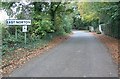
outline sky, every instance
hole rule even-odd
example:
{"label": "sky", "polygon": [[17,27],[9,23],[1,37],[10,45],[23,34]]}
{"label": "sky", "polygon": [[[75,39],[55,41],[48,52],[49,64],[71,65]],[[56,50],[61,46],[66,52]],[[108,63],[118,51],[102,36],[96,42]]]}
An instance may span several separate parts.
{"label": "sky", "polygon": [[[9,17],[5,11],[4,10],[0,10],[0,22],[3,22],[7,19],[9,19]],[[31,2],[26,2],[26,0],[22,0],[20,1],[26,5],[30,3]]]}
{"label": "sky", "polygon": [[9,18],[9,17],[5,11],[4,10],[0,10],[0,22],[4,22],[5,20]]}

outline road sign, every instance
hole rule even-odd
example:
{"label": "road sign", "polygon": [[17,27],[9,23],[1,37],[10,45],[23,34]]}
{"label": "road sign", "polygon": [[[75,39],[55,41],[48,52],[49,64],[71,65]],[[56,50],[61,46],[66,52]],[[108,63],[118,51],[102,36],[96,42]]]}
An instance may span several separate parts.
{"label": "road sign", "polygon": [[27,32],[27,26],[23,26],[22,28],[22,32]]}
{"label": "road sign", "polygon": [[7,25],[31,25],[31,20],[21,20],[11,19],[7,19],[6,22]]}
{"label": "road sign", "polygon": [[[26,38],[27,34],[26,36],[27,29],[27,25],[31,25],[31,20],[21,20],[11,19],[7,19],[6,22],[6,24],[10,26],[13,25],[23,25],[22,29],[22,33],[23,31],[25,35],[24,34],[25,38],[24,36],[25,46],[26,44]],[[15,31],[16,37],[17,39],[17,27],[16,29],[16,33]]]}
{"label": "road sign", "polygon": [[27,26],[25,25],[26,26],[22,26],[22,32],[24,32],[24,42],[26,46],[26,40],[27,42],[26,38]]}

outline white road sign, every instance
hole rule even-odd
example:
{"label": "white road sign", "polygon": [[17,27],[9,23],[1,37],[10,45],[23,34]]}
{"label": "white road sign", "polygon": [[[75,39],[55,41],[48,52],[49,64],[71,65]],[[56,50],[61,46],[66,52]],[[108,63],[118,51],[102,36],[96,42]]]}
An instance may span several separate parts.
{"label": "white road sign", "polygon": [[27,26],[23,26],[22,28],[22,32],[27,32]]}
{"label": "white road sign", "polygon": [[6,22],[7,25],[31,25],[31,20],[21,20],[11,19],[7,19]]}

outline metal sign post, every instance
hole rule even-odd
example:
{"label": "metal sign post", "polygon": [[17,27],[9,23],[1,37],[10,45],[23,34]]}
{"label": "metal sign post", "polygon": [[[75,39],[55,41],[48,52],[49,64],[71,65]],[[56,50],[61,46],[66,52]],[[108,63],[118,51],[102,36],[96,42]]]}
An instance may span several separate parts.
{"label": "metal sign post", "polygon": [[27,41],[26,36],[27,36],[25,31],[24,35],[25,33],[24,37],[25,36],[24,40],[25,46]]}
{"label": "metal sign post", "polygon": [[18,36],[17,31],[17,27],[15,27],[15,37],[17,40]]}
{"label": "metal sign post", "polygon": [[[16,25],[20,26],[18,25],[23,25],[22,28],[22,32],[24,32],[24,42],[26,46],[27,40],[27,33],[26,35],[27,29],[27,25],[31,25],[31,20],[23,20],[11,19],[7,19],[6,22],[7,25],[14,26],[12,25]],[[16,28],[15,34],[17,40],[17,26]]]}
{"label": "metal sign post", "polygon": [[23,26],[22,28],[22,32],[24,32],[24,42],[26,46],[27,39],[27,35],[26,34],[27,30],[27,26]]}

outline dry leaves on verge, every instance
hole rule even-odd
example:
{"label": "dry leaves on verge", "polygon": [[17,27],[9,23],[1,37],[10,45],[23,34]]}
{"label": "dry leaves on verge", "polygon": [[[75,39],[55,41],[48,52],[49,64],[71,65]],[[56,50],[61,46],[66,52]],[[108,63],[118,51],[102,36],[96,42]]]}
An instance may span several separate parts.
{"label": "dry leaves on verge", "polygon": [[[13,54],[12,55],[9,60],[10,60],[10,62],[7,62],[8,58],[7,60],[4,56],[2,59],[3,59],[2,62],[2,66],[3,64],[2,68],[2,72],[1,72],[3,76],[7,76],[9,74],[16,68],[20,67],[26,62],[30,60],[30,59],[43,53],[46,51],[47,51],[52,48],[59,44],[60,43],[68,39],[70,37],[68,36],[60,36],[53,39],[53,40],[46,45],[42,47],[36,49],[32,51],[29,51],[23,48],[20,48],[14,51],[17,53]],[[28,52],[30,53],[27,53]]]}
{"label": "dry leaves on verge", "polygon": [[114,61],[118,66],[119,76],[120,74],[120,53],[119,49],[120,45],[120,40],[118,40],[114,38],[101,34],[92,33],[100,40],[100,41],[104,43],[110,52]]}
{"label": "dry leaves on verge", "polygon": [[119,53],[118,46],[118,40],[114,38],[101,34],[97,34],[93,33],[99,40],[100,38],[100,42],[101,41],[105,44],[112,55],[113,59],[114,59],[116,64],[118,64]]}

